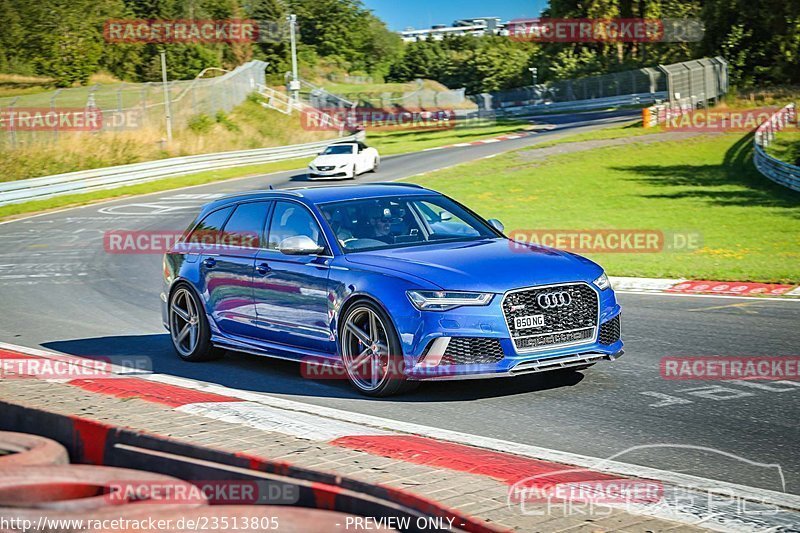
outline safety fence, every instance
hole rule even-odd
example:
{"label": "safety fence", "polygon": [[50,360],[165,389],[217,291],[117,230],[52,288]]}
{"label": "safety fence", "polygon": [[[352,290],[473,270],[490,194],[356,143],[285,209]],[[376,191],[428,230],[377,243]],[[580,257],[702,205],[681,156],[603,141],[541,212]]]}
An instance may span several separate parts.
{"label": "safety fence", "polygon": [[250,61],[229,72],[213,68],[204,70],[193,80],[169,81],[165,88],[163,83],[123,83],[72,88],[13,97],[0,98],[0,111],[3,117],[0,139],[0,148],[12,148],[42,142],[51,142],[67,132],[62,121],[34,120],[20,121],[21,112],[27,116],[58,116],[66,110],[102,115],[95,128],[85,128],[80,134],[95,134],[147,129],[165,130],[166,124],[166,97],[173,124],[177,127],[184,127],[191,117],[202,114],[213,116],[220,111],[228,112],[241,103],[260,85],[265,85],[265,71],[267,63],[260,61]]}
{"label": "safety fence", "polygon": [[[133,185],[161,179],[210,170],[216,170],[253,165],[316,155],[333,141],[320,141],[309,143],[279,147],[208,154],[165,159],[135,164],[103,168],[2,183],[0,183],[0,205],[18,203],[68,194],[82,193]],[[338,139],[336,141],[363,140],[363,134]]]}
{"label": "safety fence", "polygon": [[570,80],[562,80],[505,91],[477,94],[468,97],[482,109],[500,109],[526,107],[543,109],[548,107],[575,108],[591,108],[593,100],[619,101],[626,104],[637,99],[641,103],[652,102],[663,99],[674,105],[694,106],[719,97],[728,91],[727,63],[721,57],[717,57],[672,64]]}
{"label": "safety fence", "polygon": [[754,137],[754,163],[759,172],[771,180],[800,193],[800,167],[778,159],[767,153],[766,149],[775,139],[777,133],[785,129],[791,125],[798,126],[797,107],[795,103],[790,103],[774,114],[757,128]]}

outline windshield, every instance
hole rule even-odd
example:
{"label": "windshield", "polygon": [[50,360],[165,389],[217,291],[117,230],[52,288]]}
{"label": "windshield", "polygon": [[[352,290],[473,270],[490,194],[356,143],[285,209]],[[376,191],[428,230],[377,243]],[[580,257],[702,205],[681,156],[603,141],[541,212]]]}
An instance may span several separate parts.
{"label": "windshield", "polygon": [[345,252],[374,250],[419,245],[434,242],[474,240],[499,237],[485,222],[448,198],[441,196],[416,196],[412,197],[393,197],[351,200],[320,205],[320,209],[336,235]]}
{"label": "windshield", "polygon": [[353,152],[353,145],[334,145],[326,148],[322,155],[350,154],[354,153]]}

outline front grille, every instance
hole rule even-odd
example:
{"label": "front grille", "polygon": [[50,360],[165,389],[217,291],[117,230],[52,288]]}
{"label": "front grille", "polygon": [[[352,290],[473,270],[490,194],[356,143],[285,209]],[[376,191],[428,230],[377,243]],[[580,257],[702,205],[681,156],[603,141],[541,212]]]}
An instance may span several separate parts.
{"label": "front grille", "polygon": [[503,359],[504,354],[499,339],[489,338],[452,337],[439,364],[446,365],[485,364],[495,363]]}
{"label": "front grille", "polygon": [[610,345],[616,342],[620,339],[621,331],[620,315],[617,316],[601,325],[599,336],[599,343],[606,345]]}
{"label": "front grille", "polygon": [[321,171],[329,171],[334,170],[335,167],[333,166],[318,166],[317,169]]}
{"label": "front grille", "polygon": [[[509,293],[501,304],[508,329],[518,351],[532,351],[546,347],[589,342],[594,338],[597,331],[598,295],[588,284],[582,283],[559,285],[526,289]],[[543,315],[543,324],[516,330],[514,318],[532,315]],[[540,296],[557,294],[566,293],[567,297],[553,297],[550,299],[563,305],[547,307],[547,302],[540,302]]]}

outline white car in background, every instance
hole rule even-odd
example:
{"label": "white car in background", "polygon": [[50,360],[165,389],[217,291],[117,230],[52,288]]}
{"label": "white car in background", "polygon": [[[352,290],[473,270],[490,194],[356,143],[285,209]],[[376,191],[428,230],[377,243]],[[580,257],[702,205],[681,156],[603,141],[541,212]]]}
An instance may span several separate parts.
{"label": "white car in background", "polygon": [[339,178],[354,179],[357,175],[367,172],[376,172],[380,165],[380,157],[378,151],[374,148],[366,146],[363,142],[343,142],[330,145],[311,162],[308,167],[308,179],[335,179]]}

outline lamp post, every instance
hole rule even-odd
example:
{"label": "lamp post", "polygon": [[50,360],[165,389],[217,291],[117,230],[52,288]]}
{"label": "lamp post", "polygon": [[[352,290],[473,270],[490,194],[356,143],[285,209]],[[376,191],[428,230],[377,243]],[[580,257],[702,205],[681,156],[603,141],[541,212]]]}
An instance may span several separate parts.
{"label": "lamp post", "polygon": [[289,89],[291,97],[294,101],[298,101],[300,85],[298,77],[298,70],[296,44],[296,14],[291,14],[286,18],[289,22],[290,28],[291,56],[292,64],[292,78],[289,85]]}
{"label": "lamp post", "polygon": [[159,52],[160,54],[162,74],[162,83],[163,87],[166,122],[166,135],[167,144],[171,144],[172,138],[172,122],[170,102],[170,98],[166,65],[165,49],[161,48]]}

